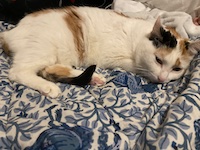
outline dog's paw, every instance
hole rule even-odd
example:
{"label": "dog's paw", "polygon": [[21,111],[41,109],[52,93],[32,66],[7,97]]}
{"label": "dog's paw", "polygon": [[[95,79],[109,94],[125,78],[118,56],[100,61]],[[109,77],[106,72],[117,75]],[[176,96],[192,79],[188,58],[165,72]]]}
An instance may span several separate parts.
{"label": "dog's paw", "polygon": [[91,85],[100,86],[102,86],[106,84],[106,78],[99,74],[94,73],[90,82]]}
{"label": "dog's paw", "polygon": [[49,84],[42,85],[40,92],[44,95],[49,97],[52,98],[56,98],[60,96],[61,94],[61,90],[60,89],[56,84],[52,83],[47,83]]}

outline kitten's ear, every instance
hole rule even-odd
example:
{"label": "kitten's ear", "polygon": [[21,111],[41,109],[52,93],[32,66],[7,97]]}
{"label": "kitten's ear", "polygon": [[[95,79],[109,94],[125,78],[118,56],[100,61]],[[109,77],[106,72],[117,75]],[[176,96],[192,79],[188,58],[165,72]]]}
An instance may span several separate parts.
{"label": "kitten's ear", "polygon": [[188,49],[191,53],[195,55],[196,54],[199,52],[200,52],[200,40],[195,40],[197,41],[192,41],[188,42]]}
{"label": "kitten's ear", "polygon": [[161,27],[162,29],[160,17],[158,17],[153,27],[152,31],[149,36],[149,40],[153,41],[153,43],[156,47],[160,47],[162,44],[163,38],[161,32]]}
{"label": "kitten's ear", "polygon": [[169,32],[171,31],[168,31],[162,27],[161,21],[160,17],[158,17],[153,27],[153,29],[151,33],[150,32],[149,40],[153,41],[153,44],[157,47],[161,46],[159,45],[164,45],[170,48],[172,48],[176,47],[177,43],[176,37]]}
{"label": "kitten's ear", "polygon": [[162,39],[161,31],[160,31],[162,26],[161,23],[161,21],[160,16],[159,16],[156,21],[153,27],[153,29],[151,33],[150,32],[150,37],[155,37],[161,39]]}

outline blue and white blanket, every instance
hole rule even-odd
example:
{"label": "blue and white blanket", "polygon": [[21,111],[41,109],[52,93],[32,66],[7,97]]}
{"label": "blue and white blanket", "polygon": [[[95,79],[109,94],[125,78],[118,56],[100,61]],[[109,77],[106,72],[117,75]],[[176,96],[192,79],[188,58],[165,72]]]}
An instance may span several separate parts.
{"label": "blue and white blanket", "polygon": [[[8,73],[11,63],[10,58],[5,55],[2,49],[0,49],[0,149],[5,150],[84,150],[126,150],[131,149],[135,150],[174,149],[185,149],[189,150],[200,149],[200,55],[196,56],[192,62],[185,76],[179,80],[165,84],[155,84],[149,83],[143,78],[120,69],[110,70],[105,70],[98,68],[95,72],[104,74],[108,81],[106,85],[102,87],[90,86],[83,88],[72,85],[57,83],[62,91],[62,96],[56,99],[51,99],[44,96],[38,92],[15,82],[9,81],[8,77]],[[8,24],[1,22],[0,27],[2,31],[12,27]]]}

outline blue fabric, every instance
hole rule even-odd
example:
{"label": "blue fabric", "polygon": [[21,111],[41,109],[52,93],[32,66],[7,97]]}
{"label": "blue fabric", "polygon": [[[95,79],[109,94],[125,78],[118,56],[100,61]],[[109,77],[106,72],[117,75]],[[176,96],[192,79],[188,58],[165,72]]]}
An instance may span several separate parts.
{"label": "blue fabric", "polygon": [[[62,91],[61,97],[54,99],[47,98],[36,91],[15,82],[9,81],[8,74],[11,62],[10,58],[5,55],[0,48],[0,149],[12,149],[19,150],[23,149],[30,150],[86,150],[90,149],[107,150],[119,149],[124,150],[130,149],[139,150],[143,149],[147,150],[160,149],[200,149],[200,94],[200,55],[197,55],[192,62],[185,76],[179,80],[165,84],[156,84],[148,83],[144,78],[121,69],[110,70],[106,70],[98,68],[96,72],[104,75],[107,79],[107,83],[104,87],[88,86],[84,88],[66,84],[58,84]],[[9,24],[1,23],[0,28],[6,30],[12,27]]]}

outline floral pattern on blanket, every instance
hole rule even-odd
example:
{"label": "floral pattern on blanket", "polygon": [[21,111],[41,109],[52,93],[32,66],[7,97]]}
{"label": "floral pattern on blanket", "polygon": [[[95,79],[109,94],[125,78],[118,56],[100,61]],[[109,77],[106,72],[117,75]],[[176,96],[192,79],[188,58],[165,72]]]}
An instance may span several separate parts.
{"label": "floral pattern on blanket", "polygon": [[[22,149],[31,150],[46,150],[55,149],[86,150],[90,149],[109,150],[118,149],[122,150],[131,149],[138,150],[143,149],[147,150],[160,149],[200,149],[200,75],[200,55],[196,56],[184,77],[176,81],[165,84],[157,84],[149,83],[143,78],[118,68],[114,70],[106,70],[98,68],[96,72],[104,75],[108,81],[104,87],[87,86],[83,88],[72,85],[57,83],[62,91],[62,95],[56,99],[51,99],[44,96],[38,92],[15,82],[9,81],[8,77],[8,73],[11,63],[10,58],[5,55],[0,48],[0,149],[7,149],[18,150]],[[1,30],[5,30],[14,27],[2,22],[0,26]]]}

